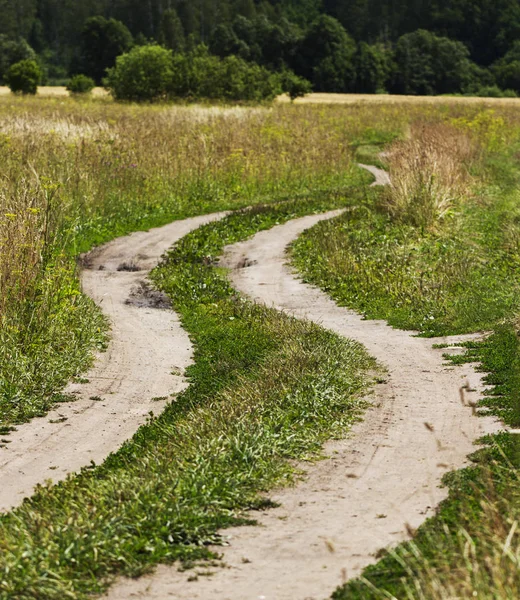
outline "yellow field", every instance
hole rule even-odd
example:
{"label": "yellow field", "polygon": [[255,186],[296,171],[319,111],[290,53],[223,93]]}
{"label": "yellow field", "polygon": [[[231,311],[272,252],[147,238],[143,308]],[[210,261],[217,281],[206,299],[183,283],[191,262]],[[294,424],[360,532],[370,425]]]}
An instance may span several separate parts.
{"label": "yellow field", "polygon": [[[362,103],[379,104],[397,103],[404,104],[437,104],[442,103],[465,104],[506,105],[515,106],[520,106],[520,98],[493,98],[438,96],[416,96],[381,94],[345,94],[323,93],[313,93],[296,100],[294,104],[338,104],[345,105]],[[42,97],[65,97],[70,95],[64,86],[39,86],[38,95]],[[96,87],[91,94],[97,98],[104,98],[110,96],[104,88]],[[5,96],[11,93],[7,86],[0,86],[0,96]],[[289,97],[281,94],[276,101],[283,103],[289,103]]]}
{"label": "yellow field", "polygon": [[[430,104],[449,103],[472,104],[479,104],[520,105],[520,98],[492,98],[470,97],[436,96],[416,96],[381,94],[343,94],[321,93],[312,93],[295,101],[296,104],[348,104],[365,103],[380,104],[397,103]],[[283,102],[289,102],[288,95],[278,97],[278,101]]]}

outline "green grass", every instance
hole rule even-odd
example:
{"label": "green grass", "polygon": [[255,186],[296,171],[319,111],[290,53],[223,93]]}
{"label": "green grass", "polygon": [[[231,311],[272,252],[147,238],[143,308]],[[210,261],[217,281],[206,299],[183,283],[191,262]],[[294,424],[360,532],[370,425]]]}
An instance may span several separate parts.
{"label": "green grass", "polygon": [[341,305],[355,309],[371,319],[385,319],[394,327],[421,331],[423,335],[435,336],[491,329],[502,320],[513,315],[520,304],[520,255],[515,241],[520,234],[518,191],[502,195],[490,190],[487,194],[463,208],[457,218],[453,218],[437,231],[423,231],[411,225],[393,222],[389,216],[377,208],[377,200],[362,205],[333,220],[324,222],[305,232],[294,244],[292,250],[293,261],[306,281],[316,284],[326,291]]}
{"label": "green grass", "polygon": [[294,217],[343,205],[343,196],[284,203],[242,212],[204,227],[182,239],[152,276],[161,289],[168,293],[195,345],[195,364],[189,370],[190,387],[169,405],[162,415],[154,418],[101,466],[86,469],[57,486],[44,487],[13,512],[0,517],[0,599],[79,599],[104,589],[107,580],[116,574],[139,575],[158,563],[211,557],[205,545],[218,540],[217,529],[243,521],[242,510],[269,505],[263,493],[275,484],[290,482],[296,473],[286,459],[307,459],[318,454],[323,440],[342,435],[359,416],[375,364],[360,345],[341,338],[310,323],[295,320],[273,310],[247,302],[233,291],[223,274],[212,266],[224,245],[243,239],[259,230]]}

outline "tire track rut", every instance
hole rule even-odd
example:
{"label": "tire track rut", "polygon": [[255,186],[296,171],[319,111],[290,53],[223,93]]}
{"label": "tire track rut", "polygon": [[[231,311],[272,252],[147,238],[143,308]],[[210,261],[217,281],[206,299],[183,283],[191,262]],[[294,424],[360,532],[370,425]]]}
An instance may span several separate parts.
{"label": "tire track rut", "polygon": [[223,217],[226,213],[217,213],[174,222],[163,227],[122,237],[94,250],[85,257],[86,268],[81,272],[82,290],[99,304],[111,323],[112,337],[107,351],[98,355],[94,366],[86,376],[89,382],[85,384],[70,384],[64,392],[76,395],[78,400],[58,405],[46,416],[19,426],[9,439],[10,443],[0,450],[0,511],[11,509],[32,493],[34,486],[49,480],[56,482],[94,461],[98,463],[120,447],[145,422],[150,411],[160,412],[171,395],[185,389],[184,370],[192,361],[192,348],[190,340],[173,311],[164,309],[164,299],[147,286],[146,277],[165,251],[178,240],[201,225]]}
{"label": "tire track rut", "polygon": [[[300,218],[259,233],[249,240],[228,247],[220,265],[230,268],[230,279],[237,290],[250,298],[298,317],[309,319],[344,336],[361,342],[388,370],[388,380],[377,387],[372,407],[344,441],[327,443],[325,452],[331,457],[308,468],[305,480],[293,488],[278,490],[268,496],[281,506],[262,513],[252,513],[261,526],[232,528],[221,533],[230,545],[216,548],[226,568],[208,568],[212,575],[194,577],[194,572],[181,573],[174,567],[160,566],[154,574],[137,580],[121,580],[108,592],[107,600],[147,599],[212,600],[315,600],[329,597],[333,590],[348,578],[358,576],[363,568],[374,561],[378,550],[409,538],[412,531],[432,515],[440,501],[446,497],[446,490],[439,487],[442,476],[447,472],[464,466],[477,438],[500,429],[496,420],[474,417],[472,406],[483,390],[481,377],[470,364],[455,368],[445,365],[441,350],[431,348],[434,343],[457,343],[480,336],[461,336],[433,339],[415,338],[413,333],[394,329],[382,321],[367,321],[355,312],[338,306],[323,292],[300,281],[286,264],[286,248],[305,230],[322,220],[336,217],[341,211]],[[385,182],[380,177],[375,185]]]}

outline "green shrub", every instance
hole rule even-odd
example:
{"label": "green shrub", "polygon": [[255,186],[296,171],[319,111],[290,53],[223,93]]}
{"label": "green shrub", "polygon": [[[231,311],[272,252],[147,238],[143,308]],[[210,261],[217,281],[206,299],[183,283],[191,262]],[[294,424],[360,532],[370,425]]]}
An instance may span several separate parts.
{"label": "green shrub", "polygon": [[36,61],[29,59],[25,59],[11,66],[6,73],[5,78],[7,84],[13,93],[32,94],[36,94],[38,85],[42,75],[40,67]]}
{"label": "green shrub", "polygon": [[312,92],[312,86],[310,82],[291,71],[284,71],[281,76],[281,81],[282,91],[288,94],[292,102],[297,98],[305,96],[307,94]]}
{"label": "green shrub", "polygon": [[491,86],[484,86],[479,88],[473,95],[478,97],[501,98],[514,98],[518,96],[515,91],[510,89],[506,90],[502,90],[496,84]]}
{"label": "green shrub", "polygon": [[118,57],[115,68],[109,69],[105,84],[116,100],[149,101],[176,98],[201,99],[219,99],[231,101],[249,101],[256,102],[273,99],[281,90],[280,77],[261,66],[247,62],[235,56],[230,56],[223,59],[209,54],[206,46],[200,46],[187,54],[174,54],[169,50],[153,44],[135,48],[127,54]]}
{"label": "green shrub", "polygon": [[70,93],[75,94],[89,94],[95,86],[95,83],[93,79],[85,75],[80,74],[74,76],[68,83],[66,88]]}
{"label": "green shrub", "polygon": [[154,101],[166,98],[172,85],[173,71],[172,67],[173,55],[171,51],[157,45],[147,45],[143,46],[137,46],[128,53],[122,55],[117,58],[115,67],[108,69],[104,84],[116,100],[121,100],[141,102],[146,101]]}

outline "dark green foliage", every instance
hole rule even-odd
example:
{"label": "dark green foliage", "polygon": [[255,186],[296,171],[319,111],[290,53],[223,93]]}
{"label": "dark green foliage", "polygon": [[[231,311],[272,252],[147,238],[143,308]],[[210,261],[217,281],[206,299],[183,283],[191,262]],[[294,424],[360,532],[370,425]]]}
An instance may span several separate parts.
{"label": "dark green foliage", "polygon": [[173,9],[169,9],[164,12],[161,18],[159,42],[167,48],[172,50],[175,52],[182,52],[185,47],[185,36],[183,26],[176,11]]}
{"label": "dark green foliage", "polygon": [[114,19],[106,19],[102,17],[94,17],[86,21],[81,36],[83,72],[95,80],[100,85],[107,69],[113,67],[118,56],[128,51],[131,47],[133,42],[132,35],[124,24]]}
{"label": "dark green foliage", "polygon": [[498,61],[491,67],[496,79],[497,84],[503,89],[510,89],[520,92],[520,42],[516,41],[508,52]]}
{"label": "dark green foliage", "polygon": [[375,93],[384,92],[392,70],[391,54],[388,49],[381,45],[369,45],[362,41],[358,46],[354,59],[355,70],[356,74],[355,78],[354,89],[357,93]]}
{"label": "dark green foliage", "polygon": [[156,45],[147,45],[143,46],[137,46],[128,53],[117,57],[115,67],[109,69],[104,83],[115,99],[140,102],[145,101],[152,101],[166,98],[172,85],[173,71],[172,61],[173,57],[171,51]]}
{"label": "dark green foliage", "polygon": [[41,70],[38,64],[35,60],[26,59],[14,64],[10,67],[5,75],[5,80],[10,89],[14,93],[31,94],[33,95],[37,93],[37,87],[40,82],[42,74]]}
{"label": "dark green foliage", "polygon": [[[100,38],[90,45],[80,44],[85,25],[92,19],[112,22],[111,40],[123,31],[112,23],[117,19],[130,31],[140,45],[155,41],[176,52],[191,50],[201,43],[209,45],[210,51],[222,57],[235,55],[275,70],[292,69],[312,82],[317,89],[328,91],[382,90],[380,54],[373,46],[382,43],[390,60],[400,37],[421,29],[462,44],[470,52],[465,56],[484,69],[495,63],[499,87],[517,89],[518,69],[511,60],[498,64],[520,38],[520,6],[517,0],[435,0],[426,3],[413,0],[322,0],[197,0],[149,0],[143,3],[132,0],[59,0],[3,0],[0,33],[9,41],[28,40],[48,68],[50,78],[66,78],[67,74],[86,72],[99,83],[104,75],[104,69],[113,66],[116,55],[128,50],[126,33],[119,37],[124,47],[101,58],[105,44]],[[439,82],[419,73],[417,81],[410,81],[410,73],[401,74],[394,88],[396,92],[404,85],[414,93],[431,93],[472,92],[483,86],[493,85],[495,81],[479,80],[468,86],[467,77],[460,77],[461,46],[451,48],[445,44],[440,50],[451,56],[446,77]],[[324,34],[342,37],[344,31],[357,42],[367,43],[371,51],[364,47],[357,59],[359,70],[354,87],[351,62],[352,47],[346,54],[335,45],[314,61],[312,55],[312,40],[300,47],[302,40],[310,35],[320,20]],[[446,57],[439,56],[433,68],[441,73]],[[429,68],[415,55],[412,64],[427,72]],[[308,53],[302,61],[301,48]],[[341,76],[345,66],[348,73]],[[328,19],[335,19],[336,27]]]}
{"label": "dark green foliage", "polygon": [[204,46],[198,47],[190,53],[173,55],[171,51],[155,45],[135,47],[130,53],[118,57],[116,67],[109,70],[105,84],[116,99],[134,101],[152,101],[171,98],[182,98],[199,99],[204,98],[234,101],[257,101],[271,100],[281,91],[280,78],[259,65],[247,62],[235,56],[229,56],[223,59],[210,55]]}
{"label": "dark green foliage", "polygon": [[23,60],[36,60],[36,55],[34,51],[24,39],[13,40],[4,35],[0,35],[0,81],[3,81],[8,69],[14,64]]}
{"label": "dark green foliage", "polygon": [[468,49],[461,43],[444,37],[439,37],[430,32],[423,30],[419,30],[413,33],[407,34],[399,39],[396,46],[395,61],[397,70],[394,88],[397,93],[426,95],[459,92],[472,83],[472,72]]}
{"label": "dark green foliage", "polygon": [[345,92],[352,91],[355,77],[354,58],[356,48],[355,43],[346,32],[340,23],[335,19],[326,15],[322,15],[312,23],[301,45],[297,60],[297,72],[312,83],[315,91],[324,92]]}
{"label": "dark green foliage", "polygon": [[304,96],[312,91],[312,86],[308,80],[298,76],[291,71],[284,71],[281,76],[281,83],[282,91],[288,94],[292,102],[297,98]]}
{"label": "dark green foliage", "polygon": [[89,94],[95,86],[94,80],[89,77],[85,75],[80,74],[74,76],[67,85],[67,90],[73,94]]}

